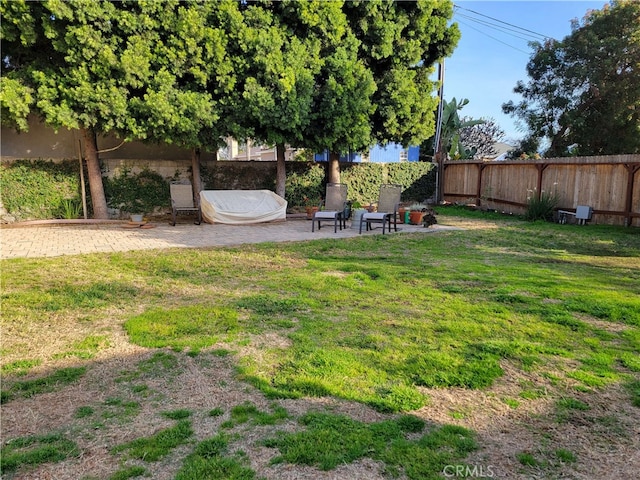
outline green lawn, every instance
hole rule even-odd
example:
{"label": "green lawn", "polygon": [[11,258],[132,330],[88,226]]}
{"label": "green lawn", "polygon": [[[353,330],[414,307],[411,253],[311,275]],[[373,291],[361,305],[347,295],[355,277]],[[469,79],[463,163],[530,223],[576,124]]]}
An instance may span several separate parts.
{"label": "green lawn", "polygon": [[[402,234],[281,244],[266,244],[224,249],[149,251],[2,262],[2,402],[16,402],[69,384],[55,369],[84,367],[90,370],[107,356],[119,354],[114,338],[125,331],[131,343],[158,350],[157,365],[169,358],[227,356],[236,364],[238,378],[259,389],[269,401],[327,396],[358,402],[385,414],[410,413],[429,403],[429,389],[465,388],[487,391],[505,374],[504,365],[550,380],[559,399],[626,384],[629,405],[640,405],[640,233],[639,229],[523,222],[517,218],[469,212],[455,208],[440,210],[439,223],[466,224],[469,228],[432,234]],[[384,462],[391,477],[401,471],[410,478],[436,476],[451,458],[435,461],[431,470],[413,474],[409,459],[389,460],[393,449],[445,448],[429,446],[435,433],[426,426],[423,438],[401,446],[404,431],[396,425],[387,445],[367,447],[371,457]],[[513,409],[540,396],[540,389],[524,384],[505,402]],[[296,463],[293,442],[281,434],[269,444],[282,451],[276,461]],[[253,478],[245,458],[234,456],[230,470],[244,476],[218,478]],[[155,375],[156,364],[126,373],[128,381]],[[465,430],[463,446],[447,447],[463,459],[474,435]],[[320,468],[332,468],[334,456],[313,458],[304,461]],[[213,461],[194,452],[188,459],[190,468]],[[348,421],[338,416],[308,431],[315,436],[320,427]],[[350,461],[363,455],[341,452],[337,462]],[[358,425],[354,432],[369,437],[372,426]],[[179,442],[186,442],[192,431],[186,426]],[[138,387],[142,403],[146,386]],[[127,451],[125,447],[112,446],[114,452]],[[112,379],[122,378],[122,372],[113,372]]]}

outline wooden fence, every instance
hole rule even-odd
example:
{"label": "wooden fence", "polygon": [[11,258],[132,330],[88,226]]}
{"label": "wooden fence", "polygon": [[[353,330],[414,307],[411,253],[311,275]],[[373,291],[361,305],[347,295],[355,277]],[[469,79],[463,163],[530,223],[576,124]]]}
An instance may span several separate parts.
{"label": "wooden fence", "polygon": [[534,160],[502,161],[452,161],[444,163],[443,188],[443,197],[446,202],[471,203],[484,207],[512,213],[524,213],[528,199],[531,195],[538,196],[543,192],[556,194],[559,199],[558,209],[574,212],[578,205],[588,205],[594,210],[591,223],[633,226],[640,226],[640,155],[635,155],[557,158]]}

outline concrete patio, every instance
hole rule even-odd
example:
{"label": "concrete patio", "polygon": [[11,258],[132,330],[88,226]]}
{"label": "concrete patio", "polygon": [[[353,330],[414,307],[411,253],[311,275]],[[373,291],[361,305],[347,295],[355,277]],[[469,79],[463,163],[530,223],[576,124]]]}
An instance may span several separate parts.
{"label": "concrete patio", "polygon": [[[44,222],[26,222],[20,225],[4,226],[0,229],[0,259],[52,257],[100,252],[117,252],[133,250],[179,248],[197,248],[223,246],[232,246],[251,243],[301,241],[325,238],[344,238],[355,237],[359,235],[357,228],[351,228],[348,221],[346,229],[334,233],[332,225],[324,224],[321,229],[311,233],[311,222],[300,216],[293,216],[282,222],[242,225],[208,224],[194,225],[189,218],[185,218],[174,227],[164,220],[149,222],[150,228],[128,228],[127,222],[86,223]],[[400,224],[397,233],[413,232],[426,234],[454,228],[438,225],[428,227]],[[362,235],[382,235],[381,228],[376,228]]]}

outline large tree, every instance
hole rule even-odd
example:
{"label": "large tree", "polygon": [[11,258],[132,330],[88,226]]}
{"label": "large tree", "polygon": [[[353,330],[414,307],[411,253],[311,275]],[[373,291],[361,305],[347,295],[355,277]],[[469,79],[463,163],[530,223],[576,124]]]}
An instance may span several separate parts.
{"label": "large tree", "polygon": [[130,92],[129,109],[139,140],[175,144],[192,150],[192,170],[194,194],[198,195],[201,187],[199,154],[201,149],[215,150],[224,143],[222,139],[227,136],[242,136],[245,131],[234,114],[238,97],[234,98],[238,81],[234,61],[229,51],[233,39],[230,32],[237,31],[242,19],[237,3],[229,0],[217,2],[135,2],[126,10],[118,13],[121,20],[132,26],[126,46],[135,45],[134,56],[126,55],[122,60],[145,66],[138,73],[139,81]]}
{"label": "large tree", "polygon": [[527,66],[529,82],[520,81],[513,91],[524,97],[520,103],[509,102],[503,105],[503,111],[520,119],[528,130],[528,135],[535,139],[546,138],[549,144],[546,156],[619,154],[640,152],[640,2],[629,0],[614,0],[601,10],[589,11],[581,21],[572,21],[572,33],[561,41],[550,40],[534,44],[535,50]]}
{"label": "large tree", "polygon": [[93,0],[28,2],[24,0],[2,0],[2,120],[24,130],[28,113],[36,113],[50,126],[79,129],[84,135],[94,216],[105,219],[107,215],[95,134],[115,133],[124,138],[174,143],[193,148],[195,154],[199,145],[214,145],[226,134],[241,138],[253,135],[265,142],[278,144],[281,153],[285,144],[332,150],[332,179],[337,180],[337,153],[365,148],[376,142],[416,143],[432,133],[435,99],[431,94],[434,86],[429,78],[435,60],[450,53],[458,36],[456,26],[446,26],[452,12],[451,0],[407,2],[386,0],[343,2],[252,1],[186,2],[167,0],[153,2]]}
{"label": "large tree", "polygon": [[[108,218],[98,154],[96,134],[114,133],[127,140],[136,139],[174,143],[194,150],[203,145],[217,145],[220,137],[232,130],[231,124],[221,112],[226,96],[234,87],[233,68],[226,54],[225,19],[238,10],[236,2],[183,2],[168,0],[160,2],[63,1],[28,2],[2,0],[3,79],[2,92],[3,121],[11,121],[14,126],[26,129],[26,114],[35,113],[54,128],[80,129],[84,139],[94,218]],[[194,155],[194,187],[199,183],[196,156]]]}
{"label": "large tree", "polygon": [[461,118],[461,122],[468,125],[460,129],[460,143],[472,151],[474,158],[482,158],[491,156],[496,154],[495,144],[502,141],[505,137],[505,133],[495,121],[493,118],[482,118],[479,122],[469,126],[468,122],[474,122],[471,117],[465,116]]}
{"label": "large tree", "polygon": [[375,143],[399,142],[405,145],[418,144],[435,133],[434,113],[438,100],[433,94],[435,85],[431,78],[434,62],[451,54],[459,36],[458,26],[448,24],[452,14],[453,3],[447,0],[439,1],[419,0],[415,2],[403,2],[388,0],[355,0],[343,3],[342,8],[347,20],[349,31],[342,42],[342,47],[330,50],[317,90],[316,111],[318,115],[307,138],[314,138],[321,148],[330,150],[330,181],[339,181],[338,157],[341,152],[364,149]]}
{"label": "large tree", "polygon": [[330,163],[328,173],[328,182],[340,182],[339,157],[341,152],[356,151],[367,147],[372,143],[370,117],[375,109],[372,99],[375,84],[370,71],[357,58],[358,41],[352,34],[346,33],[340,46],[335,46],[324,58],[322,69],[317,79],[314,94],[312,119],[304,137],[309,145],[317,151],[328,149],[330,153]]}
{"label": "large tree", "polygon": [[73,5],[63,2],[32,2],[3,0],[1,4],[2,21],[1,28],[3,57],[2,62],[2,120],[22,129],[27,129],[27,116],[35,111],[50,125],[56,128],[64,127],[81,130],[85,143],[89,181],[95,218],[107,218],[108,214],[97,153],[96,131],[108,131],[118,126],[124,126],[128,120],[126,91],[120,87],[125,72],[115,75],[114,66],[118,61],[116,52],[120,50],[123,38],[115,32],[111,21],[115,8],[111,3],[78,2]]}
{"label": "large tree", "polygon": [[[235,110],[243,116],[237,120],[246,127],[246,135],[263,143],[276,146],[277,164],[276,193],[284,197],[286,176],[285,161],[285,145],[304,146],[303,132],[309,125],[313,111],[312,106],[315,79],[319,72],[322,61],[320,53],[320,41],[307,20],[317,18],[307,13],[330,10],[332,4],[326,3],[287,1],[279,2],[251,2],[242,3],[243,26],[230,31],[230,54],[236,61],[235,72],[238,78],[238,84]],[[326,26],[324,17],[316,21]]]}
{"label": "large tree", "polygon": [[309,124],[304,131],[305,146],[317,151],[330,150],[330,163],[328,173],[328,181],[339,182],[339,153],[366,148],[371,144],[371,130],[370,119],[375,110],[372,98],[376,86],[371,72],[358,56],[361,43],[356,37],[343,10],[344,2],[332,2],[314,2],[312,9],[305,9],[296,30],[297,35],[313,34],[320,49],[319,54],[321,59],[320,68],[315,78],[312,100],[312,111]]}
{"label": "large tree", "polygon": [[[438,100],[432,93],[436,87],[430,77],[436,60],[451,54],[459,35],[457,27],[448,25],[452,12],[452,2],[422,0],[415,2],[401,2],[389,0],[304,2],[286,0],[282,2],[243,1],[247,11],[253,6],[271,11],[272,17],[261,15],[263,30],[273,29],[265,39],[259,37],[263,55],[254,60],[255,67],[251,77],[253,89],[248,96],[253,102],[242,111],[252,113],[257,120],[252,123],[261,138],[270,137],[275,144],[280,138],[290,144],[330,151],[329,181],[339,181],[338,154],[365,149],[375,143],[399,142],[405,144],[417,144],[434,133],[435,127],[433,115]],[[287,69],[282,66],[288,54],[318,54],[318,61],[295,59]],[[281,46],[282,53],[275,54],[270,50],[272,43]],[[312,89],[307,82],[309,72],[314,75]]]}
{"label": "large tree", "polygon": [[460,35],[456,24],[449,24],[453,13],[453,2],[428,0],[408,1],[371,0],[345,1],[344,9],[352,29],[360,42],[359,57],[372,74],[376,85],[372,100],[376,108],[370,119],[373,140],[379,143],[397,142],[406,145],[418,145],[434,134],[435,120],[433,113],[438,103],[438,97],[433,95],[436,85],[432,78],[435,63],[452,54]]}

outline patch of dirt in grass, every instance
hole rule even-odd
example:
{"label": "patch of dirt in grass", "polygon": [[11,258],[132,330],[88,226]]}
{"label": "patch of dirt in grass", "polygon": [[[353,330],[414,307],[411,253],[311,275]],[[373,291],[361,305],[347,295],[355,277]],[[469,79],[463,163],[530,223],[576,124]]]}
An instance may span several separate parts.
{"label": "patch of dirt in grass", "polygon": [[455,227],[467,230],[494,230],[503,226],[507,222],[495,221],[484,219],[480,220],[476,219],[460,217],[442,215],[442,218],[438,217],[439,224]]}
{"label": "patch of dirt in grass", "polygon": [[381,474],[383,465],[368,458],[364,458],[347,465],[341,465],[333,470],[327,471],[322,471],[312,467],[305,466],[277,465],[269,469],[268,476],[257,470],[257,478],[264,474],[264,478],[271,480],[388,480],[390,477]]}
{"label": "patch of dirt in grass", "polygon": [[[622,386],[617,385],[589,393],[572,392],[563,394],[542,376],[525,373],[504,363],[505,375],[496,381],[494,386],[485,390],[468,390],[459,388],[441,389],[425,389],[431,400],[429,405],[414,413],[427,421],[456,424],[477,431],[480,449],[466,458],[465,463],[491,470],[495,478],[514,479],[549,478],[566,478],[590,480],[596,478],[605,479],[634,478],[640,470],[640,409],[631,405],[628,394]],[[567,395],[588,405],[588,410],[558,410],[557,399]],[[528,400],[519,397],[523,383],[549,393],[538,398]],[[523,466],[516,456],[521,453],[531,453],[539,464],[534,466]],[[558,455],[558,450],[567,450],[575,456],[576,462],[563,461]],[[518,405],[505,403],[505,399],[516,400]]]}
{"label": "patch of dirt in grass", "polygon": [[629,329],[629,326],[622,323],[605,321],[596,318],[585,314],[573,313],[578,319],[585,322],[594,327],[605,331],[611,333],[618,333],[623,332]]}
{"label": "patch of dirt in grass", "polygon": [[[330,398],[271,400],[246,383],[238,381],[235,368],[237,359],[232,355],[222,357],[206,351],[194,356],[168,350],[152,350],[130,345],[123,333],[113,333],[108,354],[88,362],[87,374],[75,384],[51,393],[13,400],[2,406],[2,441],[27,435],[60,432],[77,443],[82,453],[79,457],[20,471],[14,478],[76,480],[80,478],[106,478],[124,465],[144,465],[152,479],[169,480],[173,478],[196,443],[222,432],[232,435],[229,452],[244,451],[257,478],[272,480],[354,480],[383,480],[382,465],[367,458],[324,472],[312,467],[286,464],[270,465],[270,461],[278,454],[277,450],[264,447],[261,442],[279,430],[290,432],[301,431],[296,418],[310,411],[324,411],[348,416],[362,422],[377,422],[391,417],[361,404]],[[495,478],[511,479],[554,478],[593,479],[634,478],[640,466],[640,409],[631,405],[623,387],[612,387],[593,393],[571,395],[590,406],[588,410],[571,410],[559,419],[555,401],[559,394],[544,376],[524,372],[504,362],[505,374],[491,388],[483,390],[447,389],[427,389],[431,404],[413,413],[431,424],[457,424],[477,431],[479,448],[465,460],[465,464],[490,467]],[[109,453],[112,447],[137,438],[149,436],[176,424],[161,413],[180,409],[190,410],[194,435],[190,444],[178,447],[158,462],[132,461]],[[246,402],[255,405],[260,411],[271,412],[275,404],[285,408],[291,417],[279,424],[260,426],[250,422],[227,429],[222,424],[229,421],[231,408]],[[262,347],[287,347],[287,338],[276,333],[262,337]],[[524,385],[547,390],[549,394],[530,400],[518,397]],[[541,464],[530,468],[521,465],[516,455],[523,452],[531,453]],[[566,449],[576,457],[576,463],[562,463],[557,457],[557,449]],[[94,413],[80,419],[75,414],[78,407],[90,406]],[[132,414],[112,400],[140,405]],[[176,363],[152,362],[160,353],[162,359],[175,357]],[[257,354],[259,350],[242,347],[241,354]],[[222,415],[210,415],[211,409],[222,409]],[[518,405],[506,403],[505,399],[518,400]]]}

